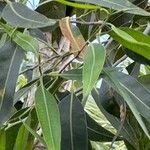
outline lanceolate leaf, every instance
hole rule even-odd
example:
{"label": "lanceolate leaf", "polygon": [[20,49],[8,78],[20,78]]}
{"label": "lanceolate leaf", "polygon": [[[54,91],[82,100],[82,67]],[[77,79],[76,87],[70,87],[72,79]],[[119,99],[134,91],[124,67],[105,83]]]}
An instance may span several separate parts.
{"label": "lanceolate leaf", "polygon": [[[143,121],[142,116],[145,117],[149,122],[150,114],[150,109],[148,105],[144,102],[144,99],[148,97],[144,95],[143,95],[141,100],[141,98],[142,92],[147,93],[149,95],[148,91],[140,89],[143,91],[141,92],[140,90],[140,95],[139,97],[137,93],[135,93],[134,89],[131,89],[130,84],[126,85],[126,81],[124,80],[125,76],[123,73],[120,80],[119,76],[120,78],[120,74],[113,70],[109,70],[105,69],[104,71],[106,76],[106,80],[114,89],[115,90],[122,96],[127,103],[135,117],[143,130],[148,137],[150,138],[150,133],[148,133],[147,127],[146,127],[144,122]],[[134,83],[134,81],[132,78],[132,82],[130,81],[128,82]],[[130,76],[127,77],[130,78]],[[148,100],[149,102],[149,99]]]}
{"label": "lanceolate leaf", "polygon": [[87,129],[85,117],[84,110],[81,104],[76,96],[72,94],[73,95],[70,95],[61,100],[59,107],[61,118],[61,127],[62,131],[61,142],[61,150],[87,150],[88,140],[87,133]]}
{"label": "lanceolate leaf", "polygon": [[139,15],[148,16],[150,16],[150,13],[149,13],[142,9],[134,5],[130,2],[127,0],[117,0],[119,1],[115,0],[74,0],[77,2],[89,3],[92,4],[104,7],[110,8],[115,10],[124,11],[128,13]]}
{"label": "lanceolate leaf", "polygon": [[[12,110],[13,106],[13,99],[15,91],[16,82],[18,77],[18,74],[20,66],[22,60],[24,55],[23,51],[18,48],[15,44],[10,41],[7,41],[4,46],[0,49],[0,71],[1,69],[0,78],[0,124],[7,120]],[[13,80],[12,78],[13,76]]]}
{"label": "lanceolate leaf", "polygon": [[16,27],[29,28],[38,28],[42,27],[51,26],[55,24],[56,22],[55,20],[49,19],[41,14],[34,11],[33,11],[23,4],[15,2],[14,2],[7,4],[5,8],[3,10],[2,17],[11,25]]}
{"label": "lanceolate leaf", "polygon": [[94,87],[99,76],[103,67],[105,59],[105,54],[106,56],[105,49],[99,44],[90,44],[87,48],[85,52],[84,61],[83,70],[83,74],[82,78],[83,82],[83,91],[84,97],[87,97],[91,91],[93,87]]}
{"label": "lanceolate leaf", "polygon": [[41,80],[41,84],[38,88],[36,92],[35,99],[35,106],[38,118],[39,121],[42,129],[44,138],[47,145],[48,150],[60,150],[61,131],[60,120],[60,119],[58,107],[56,101],[51,93],[50,93],[44,88],[42,78]]}
{"label": "lanceolate leaf", "polygon": [[112,25],[112,27],[113,33],[111,34],[114,39],[127,48],[140,55],[143,56],[149,60],[150,60],[150,37],[138,31],[131,29],[124,28],[122,29],[117,28]]}

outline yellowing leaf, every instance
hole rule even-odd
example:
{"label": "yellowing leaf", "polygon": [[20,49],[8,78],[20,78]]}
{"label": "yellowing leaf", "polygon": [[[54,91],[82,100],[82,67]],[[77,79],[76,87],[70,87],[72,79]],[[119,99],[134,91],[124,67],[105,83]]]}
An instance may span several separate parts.
{"label": "yellowing leaf", "polygon": [[[70,41],[71,47],[71,52],[76,53],[74,52],[79,52],[85,45],[85,40],[81,33],[80,32],[77,26],[70,24],[69,17],[68,17],[61,19],[59,22],[59,23],[62,33],[64,36],[65,37]],[[80,56],[82,57],[83,53],[82,52]]]}

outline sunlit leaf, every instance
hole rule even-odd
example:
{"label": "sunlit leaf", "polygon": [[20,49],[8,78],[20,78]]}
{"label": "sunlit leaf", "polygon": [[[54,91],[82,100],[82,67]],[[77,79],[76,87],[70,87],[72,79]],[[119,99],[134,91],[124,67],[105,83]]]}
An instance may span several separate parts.
{"label": "sunlit leaf", "polygon": [[112,26],[112,30],[115,31],[111,34],[114,39],[127,48],[132,51],[142,56],[143,56],[149,60],[150,60],[150,37],[146,35],[145,35],[142,33],[133,29],[129,29],[125,28],[121,29],[117,28],[114,26]]}
{"label": "sunlit leaf", "polygon": [[93,87],[94,87],[101,72],[104,64],[105,58],[106,53],[104,47],[99,44],[93,44],[91,43],[87,48],[85,51],[84,61],[83,70],[83,74],[82,78],[83,82],[83,91],[84,97],[87,97],[91,91]]}
{"label": "sunlit leaf", "polygon": [[47,145],[48,150],[60,150],[61,131],[60,121],[60,117],[58,107],[56,101],[51,93],[50,93],[44,88],[42,78],[41,80],[41,84],[38,88],[36,92],[35,99],[35,106],[38,118],[39,121],[42,129],[44,138]]}

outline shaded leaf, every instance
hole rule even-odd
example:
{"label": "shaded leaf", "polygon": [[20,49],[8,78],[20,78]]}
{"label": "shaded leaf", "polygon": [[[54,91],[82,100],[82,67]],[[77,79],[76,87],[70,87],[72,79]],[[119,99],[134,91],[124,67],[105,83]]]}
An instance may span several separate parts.
{"label": "shaded leaf", "polygon": [[42,14],[47,17],[49,18],[56,19],[60,19],[64,17],[65,17],[66,13],[66,6],[63,5],[55,1],[50,1],[52,2],[49,2],[38,7],[36,10],[38,12],[41,14]]}
{"label": "shaded leaf", "polygon": [[[125,74],[117,72],[116,70],[110,70],[105,69],[104,71],[106,76],[105,80],[122,96],[127,103],[135,117],[143,130],[148,137],[150,138],[150,136],[146,126],[142,119],[141,115],[147,119],[150,117],[150,109],[149,107],[144,100],[144,99],[146,100],[148,95],[149,95],[150,95],[149,92],[144,89],[143,90],[141,89],[139,95],[133,90],[136,90],[132,87],[134,89],[130,89],[130,86],[134,84],[131,84],[136,82],[134,82],[134,78],[131,78],[132,80],[132,82],[129,80],[130,82],[128,86],[126,83],[128,81],[124,80],[125,78]],[[141,94],[141,91],[147,94],[147,96]],[[131,77],[129,75],[128,78],[130,78]],[[146,102],[149,103],[149,100]],[[139,86],[138,84],[137,88]],[[144,106],[144,110],[143,108]]]}
{"label": "shaded leaf", "polygon": [[0,18],[1,20],[2,12],[3,10],[6,5],[5,2],[0,1]]}
{"label": "shaded leaf", "polygon": [[3,9],[2,16],[9,24],[16,27],[29,28],[38,28],[42,27],[51,26],[55,24],[56,22],[55,20],[49,19],[43,15],[34,11],[30,9],[26,6],[23,4],[15,2],[9,2],[11,3],[7,4],[5,8]]}
{"label": "shaded leaf", "polygon": [[105,58],[106,53],[104,47],[99,44],[90,44],[87,48],[85,52],[84,60],[83,71],[82,82],[83,80],[83,93],[84,97],[87,97],[91,91],[92,89],[95,85],[100,74],[104,64]]}
{"label": "shaded leaf", "polygon": [[6,138],[5,131],[6,130],[2,129],[0,131],[0,150],[5,150]]}
{"label": "shaded leaf", "polygon": [[[106,109],[104,105],[104,102],[109,100],[111,97],[111,95],[108,88],[108,84],[107,87],[106,84],[102,84],[106,87],[103,88],[100,88],[99,92],[95,90],[92,91],[92,95],[97,105],[102,112],[110,123],[118,130],[120,126],[121,122],[119,118],[109,113]],[[123,126],[121,132],[120,130],[120,135],[124,136],[122,137],[124,138],[132,145],[136,148],[139,147],[138,143],[138,139],[135,133],[133,128],[131,126],[128,121],[126,123],[126,120]]]}
{"label": "shaded leaf", "polygon": [[78,99],[75,95],[70,95],[66,97],[60,102],[59,106],[61,121],[62,136],[61,137],[61,150],[85,150],[89,149],[87,147],[88,143],[87,130],[85,117],[84,110],[81,104]]}
{"label": "shaded leaf", "polygon": [[6,146],[5,150],[12,150],[14,147],[16,139],[19,129],[22,124],[21,122],[19,123],[17,125],[17,123],[13,126],[7,129],[6,130]]}
{"label": "shaded leaf", "polygon": [[[0,124],[4,122],[9,118],[12,111],[13,105],[13,99],[15,91],[16,83],[18,76],[19,69],[24,55],[23,51],[19,48],[13,43],[9,41],[7,41],[4,46],[0,49],[0,68],[1,72],[0,77]],[[13,81],[12,79],[13,76]]]}
{"label": "shaded leaf", "polygon": [[95,121],[87,114],[86,115],[87,123],[88,135],[88,139],[92,140],[92,141],[107,142],[111,142],[112,140],[115,135],[110,132],[101,126]]}
{"label": "shaded leaf", "polygon": [[60,123],[59,112],[57,104],[55,99],[54,98],[52,94],[51,94],[44,88],[42,78],[41,80],[41,84],[38,88],[36,92],[35,99],[35,106],[38,118],[39,121],[42,129],[44,138],[47,145],[48,150],[60,150],[61,131]]}

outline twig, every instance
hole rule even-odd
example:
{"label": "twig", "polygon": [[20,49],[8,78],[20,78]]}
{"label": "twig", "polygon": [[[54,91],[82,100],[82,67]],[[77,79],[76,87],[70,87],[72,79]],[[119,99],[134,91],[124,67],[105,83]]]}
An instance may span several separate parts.
{"label": "twig", "polygon": [[115,67],[125,60],[125,59],[129,57],[126,55],[125,55],[122,57],[113,64],[114,67],[115,65]]}
{"label": "twig", "polygon": [[71,20],[70,23],[75,23],[85,25],[101,25],[107,22],[104,21],[100,21],[102,20],[95,22],[87,22],[77,21]]}

